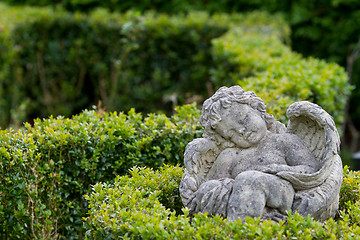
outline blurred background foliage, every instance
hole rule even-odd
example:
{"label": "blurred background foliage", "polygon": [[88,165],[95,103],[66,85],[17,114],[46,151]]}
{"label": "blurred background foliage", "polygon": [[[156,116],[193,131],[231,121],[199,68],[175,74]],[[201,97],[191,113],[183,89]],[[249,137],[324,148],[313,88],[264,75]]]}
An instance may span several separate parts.
{"label": "blurred background foliage", "polygon": [[[354,90],[349,105],[350,83],[358,87],[360,80],[358,55],[359,43],[359,4],[355,1],[319,1],[312,3],[305,1],[194,1],[96,1],[92,0],[42,1],[5,1],[5,3],[22,6],[9,7],[0,3],[0,125],[4,128],[8,126],[19,127],[26,121],[30,122],[18,131],[9,129],[0,132],[1,192],[13,195],[0,194],[0,235],[6,234],[13,238],[25,239],[29,236],[56,236],[65,239],[81,238],[85,232],[82,220],[87,209],[84,195],[95,182],[111,180],[117,174],[126,174],[131,166],[145,166],[157,168],[165,164],[181,164],[184,147],[188,141],[201,135],[201,128],[196,124],[199,113],[194,105],[177,108],[177,113],[170,118],[162,114],[145,114],[150,112],[161,111],[171,114],[174,105],[196,101],[200,102],[220,86],[237,84],[254,91],[263,98],[276,118],[285,121],[284,112],[291,102],[301,100],[309,100],[322,106],[333,115],[338,125],[346,121],[342,128],[350,149],[346,164],[351,155],[351,148],[357,149],[359,112],[356,104],[360,95]],[[345,181],[346,192],[352,194],[358,183],[349,174]],[[64,116],[42,120],[32,120],[38,117],[46,117],[51,114]],[[111,112],[115,110],[128,111],[132,106],[143,115],[131,110],[127,114]],[[51,6],[43,8],[25,7],[21,5]],[[94,105],[95,111],[83,111]],[[82,111],[71,119],[65,118]],[[173,184],[166,194],[171,194]],[[344,121],[347,114],[352,117]],[[314,58],[324,58],[328,62]]]}
{"label": "blurred background foliage", "polygon": [[0,23],[3,28],[0,40],[2,66],[0,66],[2,99],[0,103],[0,126],[21,126],[24,121],[31,122],[34,118],[52,115],[70,116],[101,102],[107,111],[127,111],[133,107],[138,111],[145,113],[161,111],[171,115],[175,106],[196,101],[200,103],[221,86],[239,84],[246,90],[253,90],[268,104],[268,110],[277,119],[286,123],[285,111],[293,101],[307,100],[319,104],[333,116],[338,126],[344,121],[343,112],[351,88],[347,83],[347,74],[339,65],[312,58],[305,58],[291,50],[287,43],[291,37],[287,23],[280,16],[256,11],[244,14],[209,14],[205,12],[190,12],[186,14],[170,15],[152,12],[141,14],[134,12],[120,13],[110,13],[104,9],[94,11],[88,14],[72,13],[61,9],[24,7],[10,7],[0,4]]}
{"label": "blurred background foliage", "polygon": [[59,7],[74,12],[88,12],[98,7],[109,9],[112,12],[124,12],[130,10],[134,10],[142,12],[149,10],[153,10],[172,14],[182,12],[188,12],[194,10],[202,10],[210,13],[221,12],[244,12],[256,10],[264,10],[273,13],[281,13],[290,25],[292,33],[291,36],[291,45],[292,49],[306,56],[312,56],[338,63],[346,68],[349,76],[349,82],[357,88],[352,94],[349,102],[345,109],[346,113],[346,120],[342,128],[345,133],[343,141],[346,141],[350,149],[353,151],[359,148],[360,109],[357,105],[360,99],[360,92],[357,90],[360,85],[360,62],[358,59],[360,44],[360,2],[356,0],[323,0],[315,1],[299,0],[295,1],[287,0],[267,0],[263,1],[257,0],[219,0],[215,1],[203,0],[171,0],[167,1],[159,0],[138,1],[110,0],[101,1],[89,0],[58,0],[54,1],[46,0],[1,0],[9,4],[18,5],[52,6],[58,9]]}

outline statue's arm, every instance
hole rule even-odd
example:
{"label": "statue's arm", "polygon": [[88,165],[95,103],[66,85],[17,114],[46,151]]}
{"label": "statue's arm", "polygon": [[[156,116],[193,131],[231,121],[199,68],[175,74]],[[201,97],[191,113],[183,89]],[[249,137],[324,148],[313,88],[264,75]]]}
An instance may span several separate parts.
{"label": "statue's arm", "polygon": [[276,146],[281,149],[284,154],[284,157],[287,164],[270,164],[266,166],[260,166],[258,170],[269,173],[275,174],[283,171],[304,174],[310,174],[319,171],[320,167],[314,156],[299,137],[293,134],[282,134],[277,136],[281,139],[276,143],[280,146]]}
{"label": "statue's arm", "polygon": [[254,170],[255,170],[267,173],[275,174],[279,172],[285,172],[283,171],[290,172],[304,174],[308,174],[313,173],[316,171],[315,169],[306,165],[288,166],[290,165],[280,164],[268,164],[270,165],[262,166],[258,166],[253,169]]}
{"label": "statue's arm", "polygon": [[307,148],[302,140],[297,135],[291,134],[283,134],[283,140],[282,142],[285,154],[285,159],[288,165],[299,171],[300,169],[304,169],[308,173],[313,173],[320,169],[321,167],[312,152]]}

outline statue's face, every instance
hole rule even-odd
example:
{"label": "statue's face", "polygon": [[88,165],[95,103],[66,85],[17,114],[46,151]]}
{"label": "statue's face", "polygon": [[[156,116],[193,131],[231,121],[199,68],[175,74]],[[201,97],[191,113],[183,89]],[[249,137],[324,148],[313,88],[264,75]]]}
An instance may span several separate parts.
{"label": "statue's face", "polygon": [[215,128],[215,131],[222,136],[222,137],[231,141],[239,147],[244,148],[248,148],[256,144],[265,136],[267,129],[265,121],[261,116],[258,111],[245,104],[233,103],[231,107],[227,109],[223,109],[221,113],[221,121],[219,121]]}

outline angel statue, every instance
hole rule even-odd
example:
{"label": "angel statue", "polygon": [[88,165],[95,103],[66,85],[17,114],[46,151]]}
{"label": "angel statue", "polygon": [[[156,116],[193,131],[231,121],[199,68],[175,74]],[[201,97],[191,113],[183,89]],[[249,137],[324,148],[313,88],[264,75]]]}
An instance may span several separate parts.
{"label": "angel statue", "polygon": [[287,110],[287,114],[289,121],[287,128],[282,123],[275,121],[273,116],[268,114],[263,100],[250,91],[245,91],[239,86],[221,87],[215,94],[204,102],[200,122],[204,130],[203,138],[195,139],[187,145],[184,156],[185,172],[179,188],[183,204],[189,208],[191,215],[200,212],[207,212],[211,215],[219,214],[232,221],[249,217],[257,217],[278,221],[286,219],[287,211],[297,212],[305,217],[309,214],[315,219],[323,221],[335,216],[339,201],[339,194],[343,176],[342,161],[338,154],[340,142],[338,133],[332,117],[318,105],[305,101],[293,103]]}

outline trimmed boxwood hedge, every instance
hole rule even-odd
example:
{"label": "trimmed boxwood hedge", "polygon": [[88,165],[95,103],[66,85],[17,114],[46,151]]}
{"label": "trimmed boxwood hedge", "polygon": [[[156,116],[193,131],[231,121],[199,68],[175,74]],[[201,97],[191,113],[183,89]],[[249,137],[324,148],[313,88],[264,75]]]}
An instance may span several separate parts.
{"label": "trimmed boxwood hedge", "polygon": [[243,222],[239,220],[235,222],[230,222],[218,216],[210,217],[205,214],[197,214],[190,220],[188,209],[182,209],[183,213],[178,215],[181,204],[179,197],[178,188],[184,170],[180,167],[166,166],[157,171],[147,168],[133,168],[129,176],[116,177],[115,182],[111,184],[99,183],[94,185],[91,193],[86,197],[89,202],[89,216],[83,219],[87,230],[84,239],[357,239],[360,233],[360,196],[359,191],[360,173],[344,169],[344,183],[341,190],[340,209],[338,216],[325,222],[314,221],[311,216],[303,217],[296,213],[289,213],[286,222],[262,221],[258,219],[248,218]]}
{"label": "trimmed boxwood hedge", "polygon": [[[193,139],[201,136],[203,131],[198,124],[199,110],[194,104],[176,108],[177,113],[170,118],[162,114],[150,114],[145,117],[131,109],[128,113],[108,113],[100,109],[93,111],[87,110],[71,119],[61,117],[35,120],[34,125],[25,124],[25,128],[17,131],[10,129],[0,131],[0,239],[47,239],[51,238],[74,239],[83,239],[86,233],[89,238],[111,237],[120,234],[145,237],[165,231],[164,236],[182,235],[184,229],[195,227],[188,222],[188,217],[182,213],[178,187],[183,171],[182,167],[164,167],[164,164],[182,165],[184,149],[187,143]],[[342,224],[339,219],[352,224],[359,218],[357,210],[360,200],[360,173],[349,171],[345,168],[345,179],[341,190],[340,207],[342,214],[335,224]],[[218,218],[210,220],[200,215],[196,230],[201,226],[226,225],[224,221]],[[148,168],[141,170],[137,167],[163,168],[156,172]],[[306,220],[320,228],[324,226],[311,220]],[[214,233],[205,227],[200,236],[209,230],[210,237]],[[118,224],[120,220],[127,222],[124,226]],[[294,220],[302,222],[303,218],[295,217]],[[168,229],[178,229],[176,234],[172,232]],[[131,168],[132,177],[126,175]],[[354,230],[350,227],[344,235]],[[145,223],[149,218],[153,219],[149,224]],[[106,214],[110,217],[104,221]],[[230,228],[238,228],[230,224]],[[93,192],[89,194],[93,185]],[[253,226],[248,233],[254,230]],[[189,233],[196,231],[190,229]]]}
{"label": "trimmed boxwood hedge", "polygon": [[41,120],[37,119],[32,127],[28,122],[24,128],[17,131],[9,129],[0,131],[0,239],[48,239],[52,238],[79,239],[83,237],[83,228],[81,218],[85,216],[88,206],[83,196],[90,191],[91,185],[101,181],[113,181],[116,175],[124,175],[132,166],[148,166],[154,168],[158,168],[164,164],[170,164],[175,165],[181,162],[185,145],[195,137],[200,137],[202,133],[197,124],[199,113],[194,104],[177,108],[177,113],[170,118],[162,114],[151,114],[145,117],[131,109],[127,114],[89,111],[85,111],[71,119],[60,117]]}
{"label": "trimmed boxwood hedge", "polygon": [[[136,13],[113,14],[100,10],[87,15],[70,13],[46,8],[12,8],[0,4],[0,125],[16,124],[39,115],[44,116],[61,114],[68,116],[94,104],[101,100],[107,110],[124,109],[129,113],[108,113],[99,108],[95,111],[86,111],[69,119],[65,117],[54,117],[25,124],[25,129],[0,131],[0,238],[9,239],[49,238],[80,239],[84,237],[85,230],[82,219],[86,214],[88,204],[84,197],[94,183],[101,182],[112,182],[116,175],[125,175],[132,166],[147,166],[156,169],[165,164],[182,164],[183,150],[188,142],[202,134],[197,124],[199,112],[194,104],[178,108],[176,114],[169,118],[162,114],[150,114],[146,117],[129,107],[134,107],[139,111],[154,111],[161,105],[164,95],[176,96],[179,104],[195,94],[205,97],[220,86],[238,84],[247,90],[253,90],[267,102],[270,111],[278,119],[285,121],[283,115],[287,106],[294,101],[306,99],[318,103],[333,115],[337,123],[341,122],[344,102],[351,88],[347,85],[345,71],[337,65],[314,59],[305,59],[291,51],[284,43],[288,41],[289,29],[281,18],[258,12],[253,14],[211,15],[204,13],[191,13],[187,15],[172,16],[150,13],[142,16]],[[180,215],[179,199],[169,187],[166,197],[158,198],[163,205],[174,211],[173,216],[185,222]],[[169,216],[160,204],[159,216]],[[89,224],[89,237],[94,235]]]}
{"label": "trimmed boxwood hedge", "polygon": [[261,96],[269,106],[270,112],[280,119],[291,101],[308,100],[319,104],[333,116],[339,125],[343,119],[343,109],[351,88],[347,83],[347,76],[344,69],[335,64],[329,64],[317,59],[305,58],[291,51],[288,45],[290,29],[281,17],[259,12],[244,14],[216,14],[212,15],[202,12],[192,12],[182,15],[170,16],[163,14],[149,13],[142,15],[132,12],[122,14],[110,13],[104,10],[98,10],[87,15],[78,13],[69,13],[59,9],[46,8],[12,7],[0,4],[0,48],[2,53],[0,57],[0,126],[18,125],[35,117],[44,117],[61,114],[67,117],[102,101],[102,105],[109,111],[127,111],[133,107],[139,112],[147,113],[162,110],[170,114],[174,104],[182,104],[197,98],[200,102],[220,86],[239,84],[246,90],[253,90]]}

